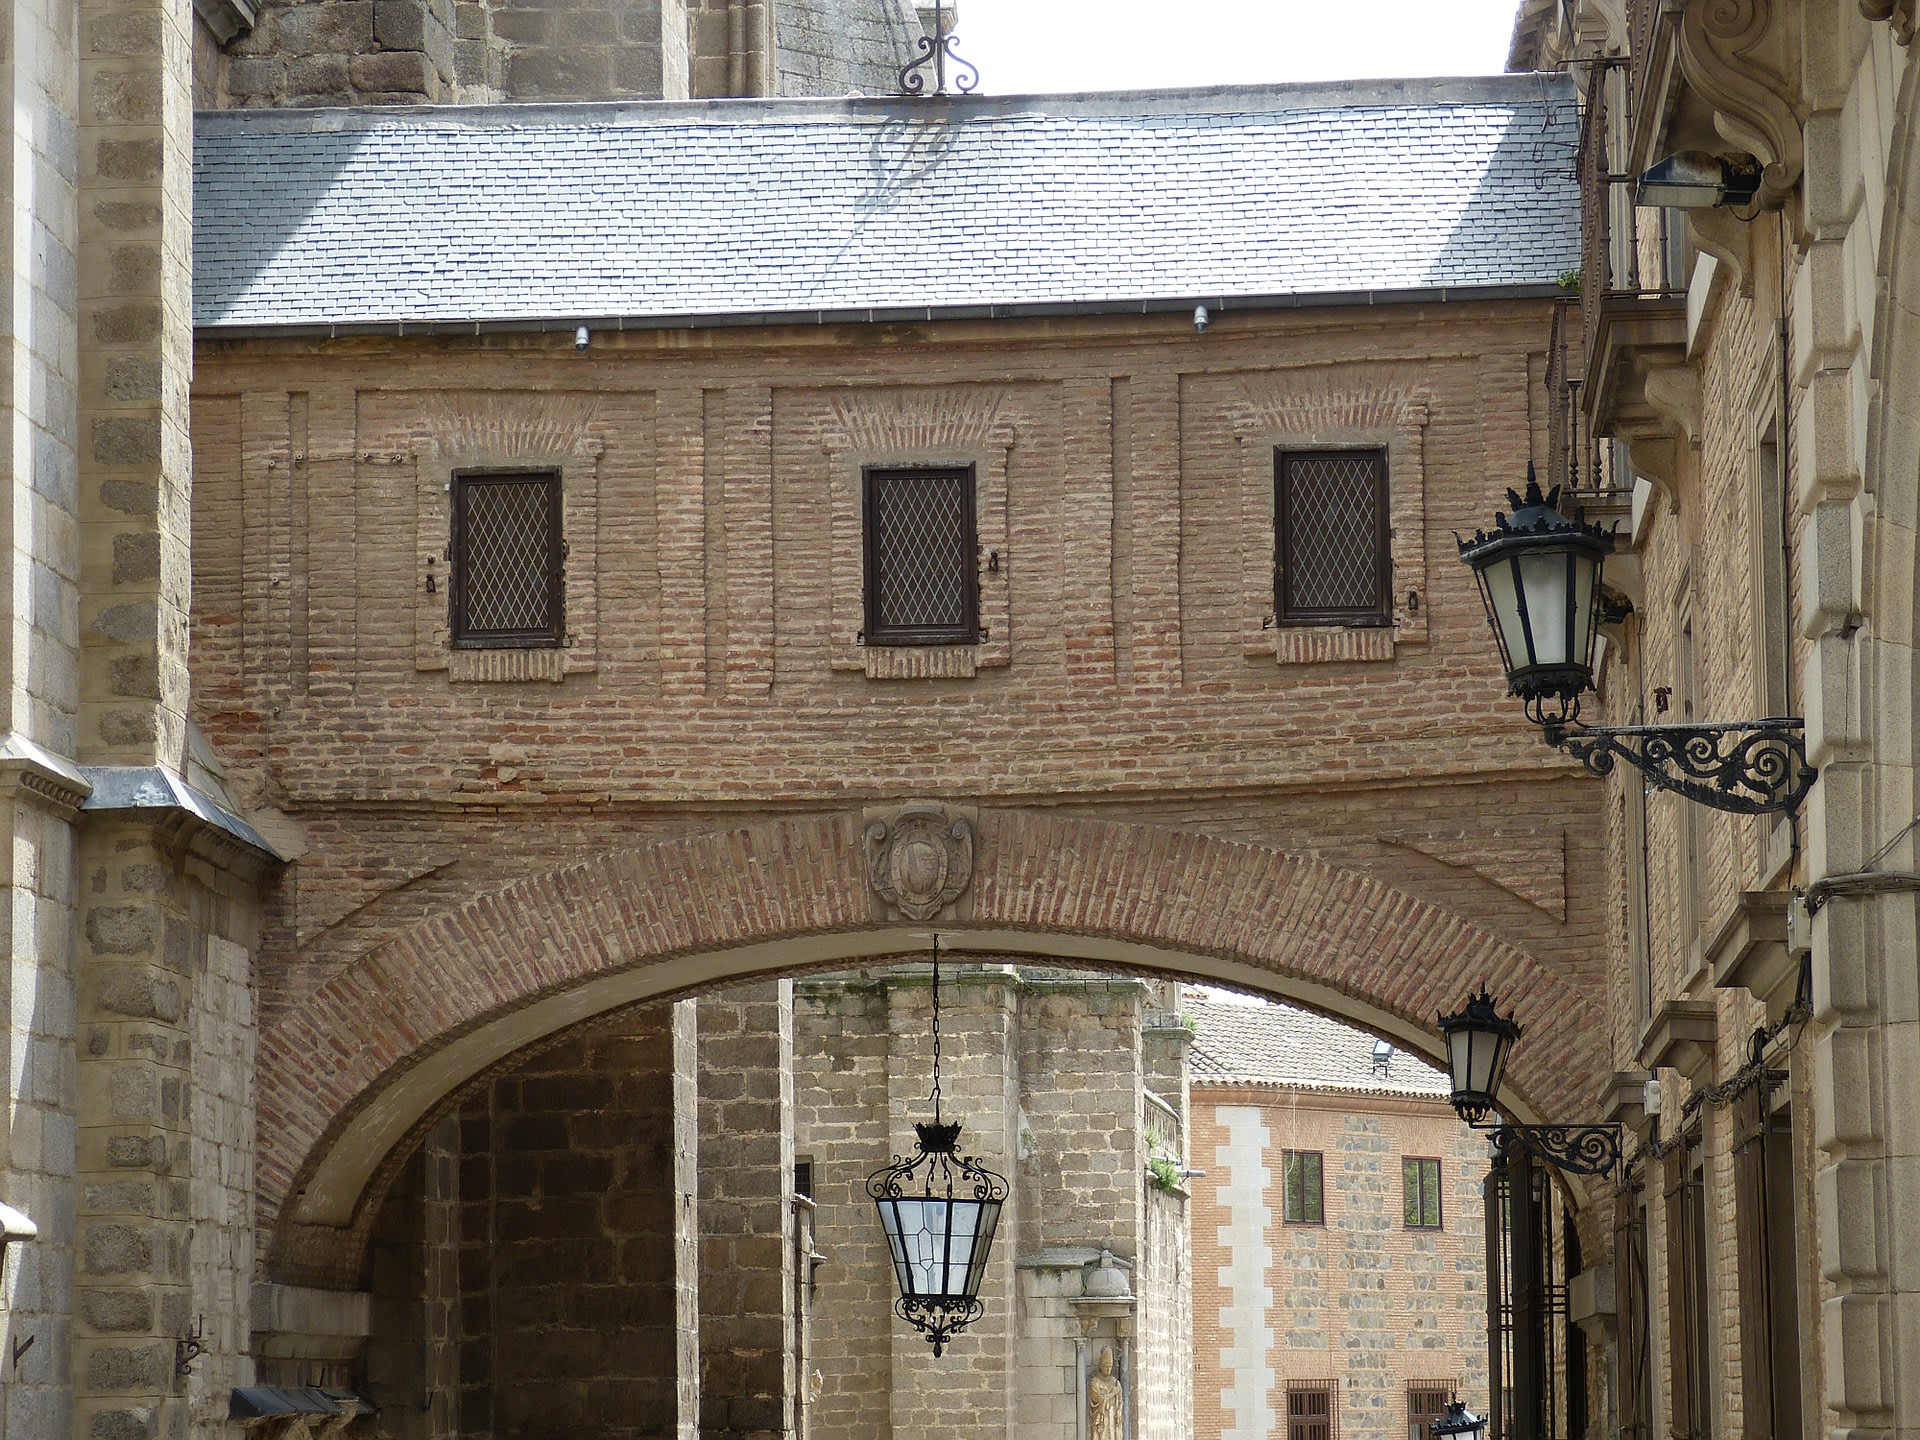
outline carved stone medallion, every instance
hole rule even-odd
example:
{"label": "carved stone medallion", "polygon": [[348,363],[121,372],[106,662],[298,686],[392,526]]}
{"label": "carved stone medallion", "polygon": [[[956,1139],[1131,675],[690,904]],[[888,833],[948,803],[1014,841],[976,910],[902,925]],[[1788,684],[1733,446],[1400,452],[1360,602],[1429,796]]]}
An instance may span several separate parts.
{"label": "carved stone medallion", "polygon": [[931,919],[963,894],[970,883],[974,856],[974,830],[970,821],[936,804],[924,803],[907,805],[889,820],[875,819],[866,826],[865,837],[869,881],[882,899],[909,920]]}

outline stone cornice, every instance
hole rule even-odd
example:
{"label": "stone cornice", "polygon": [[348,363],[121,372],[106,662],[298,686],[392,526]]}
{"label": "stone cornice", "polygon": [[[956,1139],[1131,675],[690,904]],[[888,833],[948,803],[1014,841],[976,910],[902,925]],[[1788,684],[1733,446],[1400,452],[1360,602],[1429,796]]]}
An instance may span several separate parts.
{"label": "stone cornice", "polygon": [[163,830],[189,853],[219,868],[253,879],[283,859],[243,818],[158,766],[82,766],[78,772],[91,789],[80,808],[85,814],[137,813]]}
{"label": "stone cornice", "polygon": [[79,812],[92,790],[91,784],[80,768],[17,732],[8,732],[0,741],[0,793],[13,800],[25,799],[39,804],[65,818],[71,818]]}
{"label": "stone cornice", "polygon": [[254,29],[257,17],[256,9],[250,0],[194,0],[194,10],[212,32],[219,43],[224,45]]}

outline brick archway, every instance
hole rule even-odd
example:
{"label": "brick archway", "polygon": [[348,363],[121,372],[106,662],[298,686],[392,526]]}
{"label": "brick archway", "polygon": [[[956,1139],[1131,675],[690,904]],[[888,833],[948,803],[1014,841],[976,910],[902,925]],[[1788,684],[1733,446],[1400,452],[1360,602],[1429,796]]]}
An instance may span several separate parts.
{"label": "brick archway", "polygon": [[[354,1262],[382,1164],[448,1096],[491,1065],[550,1034],[620,1006],[743,978],[919,950],[930,927],[890,918],[867,882],[860,815],[841,812],[692,836],[596,857],[482,895],[395,938],[322,986],[260,1038],[257,1191],[270,1276],[342,1283]],[[1250,986],[1324,1010],[1431,1056],[1437,1053],[1431,1017],[1483,981],[1515,1006],[1530,1036],[1516,1051],[1508,1083],[1521,1115],[1582,1115],[1606,1068],[1594,989],[1460,916],[1353,871],[1281,852],[1172,829],[1020,811],[980,811],[973,886],[939,928],[955,950],[1030,955],[1213,978]]]}

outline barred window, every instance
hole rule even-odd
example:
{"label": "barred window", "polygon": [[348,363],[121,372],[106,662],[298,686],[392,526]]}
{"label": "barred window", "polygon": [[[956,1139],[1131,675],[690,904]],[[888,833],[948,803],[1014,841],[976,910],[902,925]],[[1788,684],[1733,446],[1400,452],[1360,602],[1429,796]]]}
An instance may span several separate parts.
{"label": "barred window", "polygon": [[1275,522],[1275,619],[1281,624],[1385,625],[1392,620],[1386,457],[1384,450],[1276,452]]}
{"label": "barred window", "polygon": [[1431,1424],[1444,1417],[1456,1390],[1455,1382],[1449,1380],[1437,1381],[1408,1381],[1407,1398],[1408,1430],[1409,1440],[1431,1440]]}
{"label": "barred window", "polygon": [[1332,1380],[1291,1381],[1286,1384],[1287,1440],[1338,1440],[1338,1411],[1335,1402],[1337,1382]]}
{"label": "barred window", "polygon": [[1287,1223],[1324,1224],[1322,1156],[1320,1152],[1283,1151],[1283,1182],[1284,1194],[1283,1219]]}
{"label": "barred window", "polygon": [[941,645],[979,642],[975,480],[973,467],[941,469],[868,469],[864,478],[865,642],[877,645]]}
{"label": "barred window", "polygon": [[1437,1158],[1405,1158],[1403,1162],[1403,1212],[1405,1227],[1437,1229],[1442,1227],[1442,1208],[1440,1186],[1441,1163]]}
{"label": "barred window", "polygon": [[558,646],[564,638],[560,478],[557,472],[455,474],[452,484],[452,577],[450,608],[452,644],[469,648]]}

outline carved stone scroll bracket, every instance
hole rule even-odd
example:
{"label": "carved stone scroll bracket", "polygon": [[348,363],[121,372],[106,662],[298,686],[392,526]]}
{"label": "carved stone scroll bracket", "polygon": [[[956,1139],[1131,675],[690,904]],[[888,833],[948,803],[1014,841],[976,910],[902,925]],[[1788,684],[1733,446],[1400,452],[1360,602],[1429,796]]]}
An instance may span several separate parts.
{"label": "carved stone scroll bracket", "polygon": [[1911,43],[1920,20],[1920,0],[1859,0],[1860,11],[1868,20],[1885,20],[1890,22],[1896,41],[1904,46]]}
{"label": "carved stone scroll bracket", "polygon": [[1772,208],[1782,203],[1800,179],[1805,159],[1801,120],[1789,98],[1797,91],[1798,60],[1793,9],[1774,0],[1697,0],[1683,10],[1678,30],[1679,60],[1688,85],[1713,108],[1715,129],[1731,144],[1757,157],[1763,168],[1755,209]]}
{"label": "carved stone scroll bracket", "polygon": [[1644,383],[1644,395],[1649,406],[1672,424],[1678,434],[1688,445],[1697,447],[1700,442],[1702,419],[1702,396],[1699,373],[1692,367],[1687,365],[1664,365],[1649,368]]}
{"label": "carved stone scroll bracket", "polygon": [[960,899],[970,887],[975,857],[975,824],[972,812],[932,802],[913,802],[889,812],[868,812],[863,837],[868,877],[873,890],[887,908],[904,919],[920,921],[932,919]]}
{"label": "carved stone scroll bracket", "polygon": [[1723,208],[1689,210],[1683,213],[1690,237],[1697,248],[1714,257],[1728,270],[1730,280],[1744,298],[1751,298],[1753,293],[1751,244],[1752,226],[1750,221]]}

